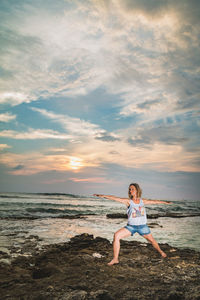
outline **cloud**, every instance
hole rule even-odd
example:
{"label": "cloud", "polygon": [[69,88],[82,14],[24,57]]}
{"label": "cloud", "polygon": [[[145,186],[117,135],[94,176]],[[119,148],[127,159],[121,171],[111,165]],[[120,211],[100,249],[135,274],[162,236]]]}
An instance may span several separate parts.
{"label": "cloud", "polygon": [[16,115],[13,115],[9,113],[3,113],[5,114],[0,114],[0,122],[9,122],[15,119],[16,117]]}
{"label": "cloud", "polygon": [[13,170],[20,170],[24,169],[24,165],[18,165],[14,167]]}
{"label": "cloud", "polygon": [[153,1],[155,0],[148,1],[150,0],[122,0],[124,1],[119,0],[120,7],[125,9],[126,12],[130,14],[136,14],[140,13],[151,19],[149,20],[156,19],[162,19],[165,15],[169,14],[173,14],[177,16],[180,20],[181,24],[194,22],[194,24],[199,23],[198,10],[200,5],[198,0],[186,1],[178,0],[174,2],[173,0],[164,0],[166,1],[159,0]]}
{"label": "cloud", "polygon": [[0,104],[7,104],[13,106],[14,106],[18,105],[22,103],[28,103],[34,100],[34,98],[32,97],[30,97],[22,93],[14,92],[2,92],[4,93],[0,93]]}
{"label": "cloud", "polygon": [[[36,130],[31,128],[24,132],[18,132],[14,130],[3,130],[0,136],[19,139],[48,138],[65,139],[71,142],[66,148],[67,154],[84,160],[84,162],[100,166],[104,163],[115,163],[125,167],[150,168],[175,171],[179,170],[196,172],[199,168],[194,164],[197,160],[198,136],[199,124],[197,118],[199,107],[199,34],[198,1],[171,1],[117,0],[115,1],[59,1],[56,5],[52,0],[47,3],[32,2],[28,4],[22,1],[17,5],[4,4],[6,9],[1,14],[3,36],[1,37],[2,47],[0,52],[2,64],[1,94],[0,101],[3,104],[17,105],[37,100],[52,99],[59,96],[65,104],[70,97],[76,101],[78,95],[86,95],[98,88],[103,88],[109,97],[117,95],[115,103],[112,108],[117,110],[119,122],[113,131],[103,129],[98,120],[94,122],[87,120],[56,113],[40,108],[31,108],[53,122],[60,124],[66,133],[60,133],[54,130],[40,129]],[[55,151],[55,158],[59,160],[56,167],[60,168],[62,154]],[[19,172],[33,172],[27,161],[24,169]],[[39,162],[33,171],[40,172],[41,168]],[[44,163],[44,170],[53,167]],[[93,99],[93,103],[98,103],[102,99]],[[50,154],[47,148],[45,156],[49,158]],[[119,123],[128,119],[129,123]],[[41,161],[37,153],[36,160]],[[17,158],[16,165],[20,164]]]}
{"label": "cloud", "polygon": [[[145,120],[147,111],[139,106],[146,101],[153,101],[160,98],[160,107],[154,114],[154,119],[159,116],[161,110],[167,108],[166,112],[170,114],[174,107],[177,112],[192,109],[191,104],[196,107],[199,96],[198,78],[197,73],[199,41],[198,12],[199,3],[195,1],[188,2],[176,1],[139,1],[119,0],[117,1],[75,1],[72,5],[71,1],[60,2],[55,6],[52,1],[47,4],[34,2],[28,5],[24,2],[20,2],[19,7],[15,5],[9,7],[10,17],[2,12],[2,21],[8,17],[8,21],[3,23],[2,52],[3,69],[7,72],[11,72],[12,76],[3,79],[2,103],[14,105],[55,96],[66,97],[74,97],[87,94],[98,87],[104,87],[108,93],[120,95],[121,99],[115,105],[121,109],[120,118],[137,113]],[[171,100],[164,104],[166,98],[173,99],[173,106],[170,110]]]}
{"label": "cloud", "polygon": [[107,183],[112,182],[114,181],[109,179],[98,177],[87,178],[83,178],[71,177],[73,178],[68,178],[71,180],[75,182],[85,182],[100,183]]}
{"label": "cloud", "polygon": [[[174,136],[173,132],[177,131],[175,127],[168,131],[163,127],[146,130],[139,130],[140,136],[128,136],[129,132],[128,129],[123,139],[107,142],[106,147],[104,141],[98,140],[92,137],[83,142],[79,148],[74,144],[70,144],[70,147],[66,145],[66,150],[60,152],[50,148],[39,152],[34,152],[30,151],[22,154],[6,153],[0,156],[0,163],[7,166],[9,173],[15,175],[29,175],[52,170],[61,171],[72,171],[77,173],[82,172],[89,167],[97,167],[101,168],[104,164],[113,164],[121,166],[123,168],[131,168],[151,170],[152,169],[163,172],[175,171],[195,172],[199,172],[199,165],[195,163],[199,157],[199,153],[190,149],[184,150],[184,144],[189,141],[179,134],[178,130]],[[19,166],[24,166],[21,169],[15,168]]]}
{"label": "cloud", "polygon": [[107,142],[118,141],[121,139],[117,137],[116,138],[114,134],[111,135],[107,134],[102,134],[101,136],[97,136],[96,139],[99,140],[106,141]]}
{"label": "cloud", "polygon": [[11,146],[6,144],[0,144],[0,151],[6,149],[11,148]]}
{"label": "cloud", "polygon": [[[181,146],[176,144],[167,145],[162,143],[154,143],[150,148],[141,147],[138,145],[129,145],[125,142],[121,142],[105,148],[104,142],[98,141],[95,146],[95,143],[83,144],[81,148],[70,150],[70,154],[53,154],[55,155],[40,153],[27,153],[22,155],[11,153],[6,153],[0,158],[0,162],[9,167],[14,168],[19,165],[24,165],[25,167],[21,170],[9,171],[10,173],[15,175],[24,174],[33,174],[50,170],[55,170],[62,171],[73,170],[79,173],[83,169],[89,166],[94,167],[101,166],[106,163],[117,164],[124,168],[140,168],[149,170],[152,169],[163,172],[170,171],[177,172],[175,171],[198,172],[200,167],[194,163],[199,156],[199,154],[195,152],[184,152]],[[111,155],[111,149],[115,149],[117,153]]]}
{"label": "cloud", "polygon": [[54,122],[61,124],[64,129],[72,136],[74,140],[82,141],[86,139],[86,140],[94,138],[99,139],[105,141],[114,141],[119,140],[119,138],[116,134],[112,133],[109,133],[98,125],[82,119],[68,116],[69,115],[55,114],[54,112],[48,111],[44,109],[40,109],[32,107],[32,110],[38,112],[47,118],[53,121]]}
{"label": "cloud", "polygon": [[127,116],[135,114],[140,115],[143,122],[146,119],[148,122],[156,120],[159,118],[165,118],[172,115],[177,114],[176,108],[176,104],[177,98],[175,97],[171,97],[165,93],[166,94],[160,94],[155,97],[153,92],[149,94],[151,95],[138,95],[137,99],[134,103],[134,101],[128,101],[126,105],[124,105],[124,106],[120,113],[122,115]]}
{"label": "cloud", "polygon": [[51,152],[49,153],[54,152],[58,152],[58,153],[62,152],[66,152],[66,149],[64,148],[48,148],[48,152]]}
{"label": "cloud", "polygon": [[[23,165],[24,169],[8,171],[14,174],[31,174],[51,170],[73,170],[79,172],[89,166],[94,167],[109,163],[117,164],[124,168],[142,168],[159,170],[163,171],[185,171],[198,172],[199,166],[195,162],[199,156],[198,151],[194,151],[196,148],[195,142],[198,129],[198,123],[195,132],[193,129],[193,135],[185,135],[185,128],[189,133],[192,128],[186,128],[189,124],[187,120],[172,120],[168,123],[163,122],[156,125],[151,122],[147,122],[140,125],[131,122],[127,128],[120,129],[110,133],[101,128],[100,126],[78,118],[72,118],[67,115],[57,114],[44,109],[32,108],[32,110],[38,112],[43,116],[61,125],[66,132],[61,134],[53,130],[36,130],[31,128],[26,132],[19,132],[8,130],[2,131],[0,135],[6,137],[21,139],[51,138],[69,141],[70,143],[65,146],[60,147],[44,149],[42,155],[36,152],[20,156],[16,156],[12,153],[7,154],[6,158],[2,157],[1,162],[9,167],[14,168],[19,165]],[[155,100],[148,104],[144,101],[139,109],[149,109],[149,106],[154,105],[158,102]],[[70,142],[73,141],[81,142],[81,147],[77,147],[77,143]],[[34,165],[29,163],[34,160]]]}
{"label": "cloud", "polygon": [[176,125],[158,125],[160,126],[149,128],[145,127],[143,128],[139,128],[137,132],[137,136],[133,138],[129,138],[128,140],[129,144],[137,146],[145,145],[150,146],[157,142],[159,142],[168,145],[181,145],[189,141],[189,137],[185,137],[184,132],[182,132],[180,127]]}
{"label": "cloud", "polygon": [[[99,47],[103,48],[106,42],[102,40],[99,44],[94,36],[92,38],[92,24],[87,24],[84,18],[79,15],[77,9],[67,11],[68,6],[65,2],[59,3],[57,7],[58,11],[52,10],[51,4],[47,7],[41,4],[39,10],[36,3],[27,5],[21,1],[19,10],[16,6],[9,7],[12,16],[8,21],[3,23],[2,30],[3,34],[1,38],[2,50],[1,54],[2,60],[2,67],[7,73],[12,72],[12,76],[0,79],[3,87],[1,102],[4,103],[15,105],[25,102],[33,101],[39,98],[45,98],[56,95],[72,96],[85,94],[89,91],[94,89],[102,83],[103,68],[99,65],[102,63],[98,61],[95,53],[100,51]],[[2,11],[2,21],[8,19],[8,15]],[[97,29],[95,25],[94,34]],[[98,65],[100,70],[97,73]],[[59,15],[59,23],[57,20]]]}
{"label": "cloud", "polygon": [[0,136],[14,139],[23,139],[27,140],[42,139],[56,139],[67,140],[71,138],[71,136],[64,134],[62,134],[54,130],[46,129],[37,129],[29,128],[28,131],[24,132],[20,132],[12,130],[4,130],[0,132]]}
{"label": "cloud", "polygon": [[5,153],[0,156],[0,164],[6,165],[8,169],[8,173],[14,175],[30,175],[48,171],[52,170],[57,171],[73,171],[74,173],[79,172],[80,169],[84,167],[91,167],[98,166],[98,163],[93,161],[92,159],[84,160],[80,157],[78,157],[66,154],[46,154],[42,152],[30,152],[21,154],[9,153]]}

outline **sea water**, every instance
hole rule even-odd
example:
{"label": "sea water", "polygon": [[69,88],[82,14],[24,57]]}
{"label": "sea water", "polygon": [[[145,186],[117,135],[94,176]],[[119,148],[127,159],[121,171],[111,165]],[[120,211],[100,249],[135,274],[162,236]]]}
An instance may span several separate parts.
{"label": "sea water", "polygon": [[[23,244],[26,238],[32,235],[36,235],[40,238],[39,244],[44,245],[54,243],[59,243],[69,241],[72,236],[84,233],[93,234],[94,237],[99,236],[106,238],[112,243],[114,233],[127,224],[127,219],[119,218],[109,218],[105,215],[117,213],[126,214],[126,206],[118,202],[90,196],[85,196],[69,194],[27,193],[0,193],[0,248],[9,248],[10,246]],[[199,236],[200,222],[200,201],[177,200],[172,202],[172,204],[167,204],[145,205],[148,217],[148,224],[156,223],[151,230],[151,232],[158,243],[167,243],[172,246],[182,248],[188,248],[200,251],[200,240]],[[135,235],[125,238],[125,240],[135,240],[145,242],[147,241],[136,233]],[[166,213],[170,214],[174,214],[178,217],[161,217],[151,220],[150,216],[157,214],[161,216]],[[73,218],[78,215],[81,218]]]}

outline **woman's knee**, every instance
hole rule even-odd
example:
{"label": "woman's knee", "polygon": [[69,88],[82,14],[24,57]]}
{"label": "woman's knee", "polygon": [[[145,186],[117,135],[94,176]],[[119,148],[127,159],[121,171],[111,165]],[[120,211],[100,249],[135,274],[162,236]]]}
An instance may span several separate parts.
{"label": "woman's knee", "polygon": [[121,228],[121,229],[114,233],[114,240],[118,240],[122,239],[131,235],[131,233],[128,229],[124,228]]}
{"label": "woman's knee", "polygon": [[155,241],[152,235],[150,234],[148,235],[143,235],[143,237],[149,241],[151,243],[153,243]]}
{"label": "woman's knee", "polygon": [[120,240],[120,234],[117,232],[115,232],[114,235],[114,240]]}

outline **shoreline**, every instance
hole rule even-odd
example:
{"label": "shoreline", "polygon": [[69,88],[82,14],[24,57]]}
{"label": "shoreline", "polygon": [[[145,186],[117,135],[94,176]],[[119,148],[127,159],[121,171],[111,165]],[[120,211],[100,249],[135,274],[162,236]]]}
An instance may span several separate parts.
{"label": "shoreline", "polygon": [[[4,257],[5,261],[0,263],[0,279],[1,283],[0,292],[4,299],[96,299],[182,299],[194,299],[196,300],[200,298],[200,286],[199,282],[200,274],[200,268],[199,264],[200,256],[200,252],[189,249],[181,249],[165,244],[160,243],[161,249],[167,253],[168,257],[163,259],[150,243],[147,244],[136,241],[128,241],[121,239],[120,246],[119,264],[111,266],[106,265],[113,257],[112,243],[108,240],[99,236],[95,238],[92,234],[82,233],[84,234],[74,236],[68,242],[43,246],[41,250],[37,246],[38,236],[30,236],[26,240],[19,256],[15,258],[9,264],[8,259],[9,254],[0,252],[1,257]],[[30,255],[26,255],[28,250],[32,251]]]}
{"label": "shoreline", "polygon": [[[74,235],[85,233],[92,234],[95,236],[101,236],[112,242],[114,232],[126,225],[125,218],[119,218],[117,213],[117,217],[109,218],[105,215],[99,216],[97,220],[95,215],[83,215],[70,216],[70,218],[48,218],[50,217],[33,219],[27,218],[14,219],[12,218],[0,219],[0,226],[2,229],[2,233],[0,236],[0,251],[8,250],[12,249],[13,256],[18,253],[19,255],[21,249],[26,241],[31,236],[36,236],[40,239],[37,242],[40,249],[43,245],[60,244],[58,243],[68,242]],[[158,243],[167,243],[173,247],[176,247],[180,249],[189,249],[199,251],[200,248],[197,227],[198,229],[199,220],[196,215],[188,220],[193,223],[188,223],[187,218],[178,218],[172,219],[169,218],[149,219],[147,223]],[[137,234],[133,239],[140,242],[146,241]],[[179,233],[174,238],[174,225]],[[190,225],[190,226],[184,234],[182,234],[184,227]],[[197,225],[192,230],[189,230],[193,224]],[[131,241],[133,237],[131,237],[126,240]],[[171,219],[174,220],[177,223],[172,223]],[[71,222],[73,219],[73,227]],[[13,228],[17,228],[14,231]]]}
{"label": "shoreline", "polygon": [[[4,217],[0,216],[0,220],[29,220],[46,219],[50,218],[51,219],[83,219],[92,216],[99,216],[99,214],[93,213],[88,213],[84,214],[78,213],[80,214],[65,215],[45,216],[47,217],[41,216],[6,216]],[[196,217],[200,216],[200,213],[192,213],[188,214],[168,212],[166,213],[161,213],[147,214],[147,219],[156,219],[164,217],[171,218],[181,218]],[[127,219],[127,214],[125,213],[111,213],[109,214],[105,214],[106,218],[111,219]]]}

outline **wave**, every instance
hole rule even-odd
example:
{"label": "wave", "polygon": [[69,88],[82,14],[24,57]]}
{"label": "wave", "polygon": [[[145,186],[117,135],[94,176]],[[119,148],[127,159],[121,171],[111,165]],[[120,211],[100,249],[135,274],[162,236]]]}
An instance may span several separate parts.
{"label": "wave", "polygon": [[1,202],[1,207],[7,207],[11,206],[13,209],[13,205],[14,207],[31,206],[35,206],[33,207],[41,206],[58,207],[79,207],[81,206],[83,208],[94,208],[94,206],[93,205],[75,204],[66,204],[52,203],[46,202],[48,203],[39,203],[29,202],[31,203],[25,202]]}
{"label": "wave", "polygon": [[50,219],[48,218],[55,219],[73,219],[84,218],[91,215],[97,215],[94,213],[87,213],[89,214],[85,214],[67,215],[61,215],[63,214],[52,216],[45,216],[35,215],[35,216],[27,214],[23,215],[18,215],[4,216],[0,216],[0,220],[28,220],[45,219]]}
{"label": "wave", "polygon": [[65,193],[33,193],[37,195],[52,196],[50,195],[55,196],[65,196],[73,198],[84,198],[85,196],[78,195]]}
{"label": "wave", "polygon": [[[73,194],[67,193],[26,193],[28,194],[24,193],[20,194],[21,193],[13,194],[15,193],[8,194],[10,193],[6,194],[8,193],[4,194],[0,194],[0,198],[23,198],[23,199],[25,198],[30,199],[32,195],[33,196],[37,196],[35,195],[42,196],[62,196],[70,198],[86,198],[86,196]],[[54,198],[57,200],[58,200],[58,198]],[[60,198],[60,200],[62,199],[64,198]]]}
{"label": "wave", "polygon": [[37,207],[39,208],[27,208],[25,211],[34,215],[39,213],[42,217],[43,214],[56,215],[60,214],[65,215],[81,214],[82,215],[90,213],[94,213],[94,211],[90,210],[86,210],[82,211],[73,209],[72,210],[64,209],[47,208],[41,208]]}
{"label": "wave", "polygon": [[24,196],[10,195],[2,195],[1,193],[0,198],[20,198],[25,199],[23,198],[27,199],[30,199],[30,197]]}
{"label": "wave", "polygon": [[30,213],[45,213],[56,214],[60,213],[65,214],[74,214],[78,213],[79,215],[80,211],[81,210],[67,210],[51,208],[27,208],[26,211]]}

